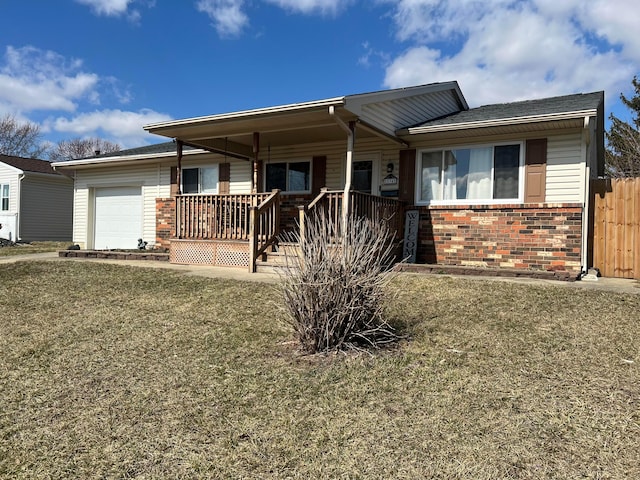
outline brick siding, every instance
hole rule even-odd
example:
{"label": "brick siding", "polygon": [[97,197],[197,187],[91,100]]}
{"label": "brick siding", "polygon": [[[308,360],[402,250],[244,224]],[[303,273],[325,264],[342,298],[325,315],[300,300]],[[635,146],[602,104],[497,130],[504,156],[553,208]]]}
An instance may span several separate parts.
{"label": "brick siding", "polygon": [[419,237],[417,259],[418,263],[556,271],[566,271],[578,274],[581,268],[582,208],[580,204],[526,204],[522,205],[501,205],[429,207],[420,207]]}
{"label": "brick siding", "polygon": [[302,205],[308,205],[315,197],[310,195],[298,194],[281,194],[281,200],[280,223],[281,232],[288,232],[298,230],[297,223],[299,216],[299,211],[298,207]]}
{"label": "brick siding", "polygon": [[156,247],[169,249],[170,245],[170,239],[175,233],[175,198],[156,198]]}

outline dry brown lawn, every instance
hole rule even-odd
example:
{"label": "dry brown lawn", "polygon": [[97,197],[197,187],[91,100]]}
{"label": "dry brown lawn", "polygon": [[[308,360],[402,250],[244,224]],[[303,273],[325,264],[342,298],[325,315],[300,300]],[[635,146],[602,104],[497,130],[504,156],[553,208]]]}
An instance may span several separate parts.
{"label": "dry brown lawn", "polygon": [[0,257],[12,256],[36,253],[40,253],[53,252],[67,248],[67,247],[73,243],[69,241],[65,242],[48,241],[36,241],[29,244],[21,244],[14,246],[0,248]]}
{"label": "dry brown lawn", "polygon": [[281,321],[274,286],[182,276],[173,272],[108,264],[61,262],[21,262],[0,267],[0,477],[21,479],[96,478],[535,478],[640,478],[640,297],[565,288],[439,277],[401,276],[395,284],[388,316],[411,338],[391,350],[367,354],[300,356],[292,342],[292,333]]}

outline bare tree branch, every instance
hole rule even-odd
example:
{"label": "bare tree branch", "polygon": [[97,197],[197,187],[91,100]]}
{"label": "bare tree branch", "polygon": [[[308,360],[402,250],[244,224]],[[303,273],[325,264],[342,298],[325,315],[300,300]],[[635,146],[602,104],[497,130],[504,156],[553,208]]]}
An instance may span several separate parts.
{"label": "bare tree branch", "polygon": [[49,156],[50,160],[55,161],[64,161],[88,157],[96,155],[96,152],[103,153],[109,153],[121,150],[121,146],[109,141],[95,137],[93,138],[76,138],[69,140],[63,140],[58,143],[51,152]]}
{"label": "bare tree branch", "polygon": [[286,316],[293,327],[303,350],[309,353],[324,351],[378,347],[397,340],[399,336],[384,318],[384,307],[389,295],[388,283],[394,275],[390,268],[394,260],[393,249],[393,238],[384,222],[373,222],[364,218],[351,217],[344,232],[340,230],[321,210],[307,220],[304,241],[297,232],[285,238],[295,243],[280,248],[293,250],[294,255],[287,256],[288,261],[283,273],[282,289]]}
{"label": "bare tree branch", "polygon": [[40,128],[37,124],[28,122],[21,123],[12,115],[7,115],[0,119],[0,153],[7,155],[29,158],[40,158],[46,153],[47,147],[41,141],[41,137]]}

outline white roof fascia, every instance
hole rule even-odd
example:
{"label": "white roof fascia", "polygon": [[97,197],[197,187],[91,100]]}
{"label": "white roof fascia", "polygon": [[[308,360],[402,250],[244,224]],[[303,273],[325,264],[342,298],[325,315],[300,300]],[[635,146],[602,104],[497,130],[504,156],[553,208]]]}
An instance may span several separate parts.
{"label": "white roof fascia", "polygon": [[0,165],[1,165],[19,174],[21,174],[25,173],[23,170],[8,164],[4,162],[0,161]]}
{"label": "white roof fascia", "polygon": [[288,113],[292,113],[323,108],[330,106],[342,106],[345,100],[345,96],[341,96],[322,100],[284,105],[248,110],[232,112],[207,116],[197,117],[151,124],[143,126],[145,130],[150,131],[163,128],[184,126],[210,122],[229,120],[244,119],[259,116]]}
{"label": "white roof fascia", "polygon": [[403,129],[396,133],[400,135],[405,134],[416,134],[458,130],[487,127],[512,125],[530,123],[547,122],[561,120],[579,119],[584,117],[594,116],[598,113],[596,109],[589,109],[580,111],[516,117],[460,123],[442,124],[438,125],[411,127]]}
{"label": "white roof fascia", "polygon": [[[115,163],[125,163],[131,161],[139,161],[159,159],[168,159],[176,156],[177,152],[162,152],[162,153],[114,156],[102,158],[93,158],[56,162],[51,164],[54,169],[59,168],[93,165],[97,165]],[[213,153],[203,149],[193,150],[183,151],[183,156],[207,153]]]}

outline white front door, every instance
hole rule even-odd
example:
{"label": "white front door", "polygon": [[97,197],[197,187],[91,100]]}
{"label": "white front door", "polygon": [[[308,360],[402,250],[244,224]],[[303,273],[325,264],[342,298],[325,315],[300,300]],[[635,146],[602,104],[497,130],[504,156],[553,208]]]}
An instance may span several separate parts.
{"label": "white front door", "polygon": [[95,193],[95,210],[94,249],[137,249],[138,239],[142,238],[142,202],[141,187],[108,187],[106,188],[96,188]]}

